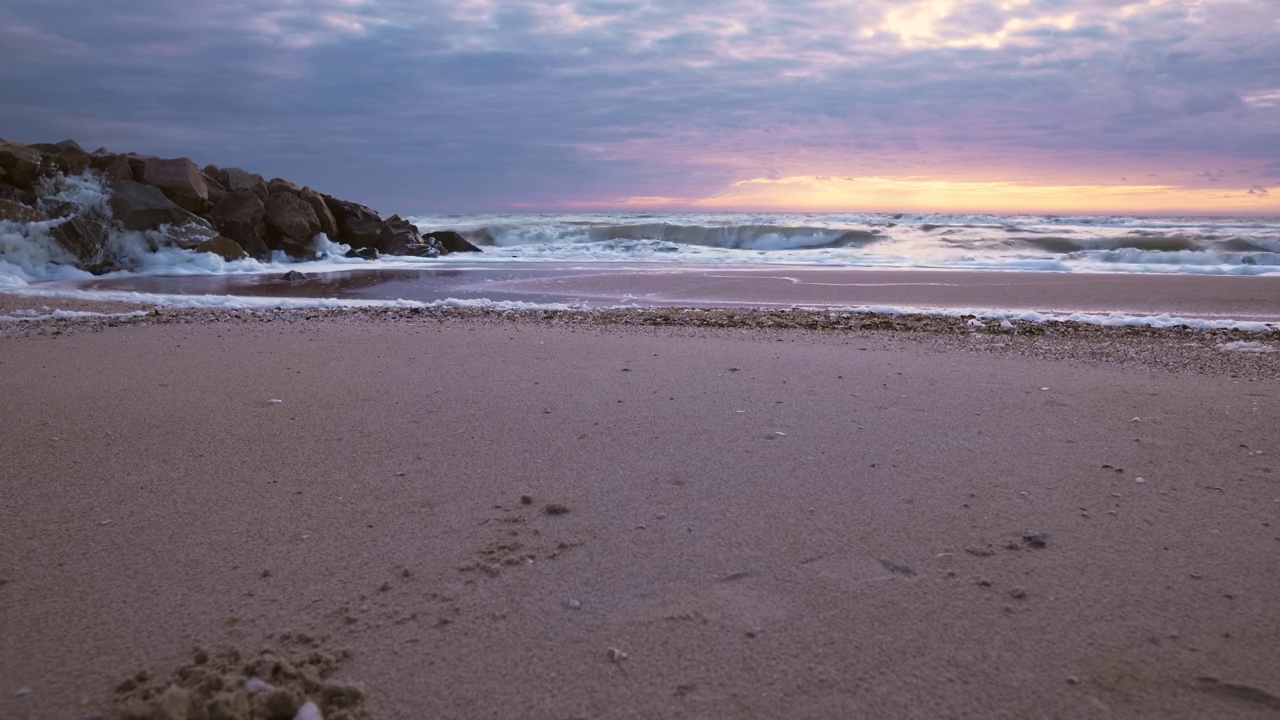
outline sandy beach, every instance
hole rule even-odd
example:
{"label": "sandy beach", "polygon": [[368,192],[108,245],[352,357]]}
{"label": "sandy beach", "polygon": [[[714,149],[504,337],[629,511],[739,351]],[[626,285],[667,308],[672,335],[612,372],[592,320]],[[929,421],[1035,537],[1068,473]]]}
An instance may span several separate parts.
{"label": "sandy beach", "polygon": [[0,523],[0,718],[114,718],[113,688],[140,669],[162,680],[200,648],[350,651],[337,676],[362,686],[369,718],[522,717],[1269,718],[1280,712],[1280,566],[1277,354],[1223,352],[1201,334],[1014,335],[967,343],[943,331],[803,331],[575,324],[482,317],[390,317],[308,312],[175,317],[163,322],[64,321],[0,339],[0,396],[5,397]]}

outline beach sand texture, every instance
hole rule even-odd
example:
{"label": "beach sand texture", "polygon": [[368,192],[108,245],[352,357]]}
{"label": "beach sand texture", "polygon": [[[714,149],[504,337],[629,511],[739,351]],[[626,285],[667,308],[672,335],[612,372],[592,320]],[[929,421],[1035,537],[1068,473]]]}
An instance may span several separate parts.
{"label": "beach sand texture", "polygon": [[1064,349],[1057,360],[963,349],[893,333],[814,334],[752,331],[548,327],[534,322],[320,320],[300,322],[191,323],[0,340],[3,441],[0,463],[0,718],[12,719],[112,717],[113,688],[140,668],[162,677],[190,658],[193,646],[278,647],[283,633],[304,633],[350,655],[340,675],[364,686],[370,718],[495,717],[1274,718],[1280,711],[1280,444],[1280,385],[1244,372],[1162,372],[1140,364],[1100,363]]}

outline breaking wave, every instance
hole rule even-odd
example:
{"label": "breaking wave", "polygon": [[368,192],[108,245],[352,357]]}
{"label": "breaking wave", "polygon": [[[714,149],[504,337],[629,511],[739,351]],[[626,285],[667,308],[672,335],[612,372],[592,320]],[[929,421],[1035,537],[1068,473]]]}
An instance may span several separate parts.
{"label": "breaking wave", "polygon": [[960,215],[920,214],[597,214],[549,215],[423,216],[412,218],[423,230],[454,229],[490,252],[470,261],[555,260],[568,261],[591,260],[825,264],[850,266],[1044,270],[1061,271],[1257,274],[1280,273],[1280,218],[1175,218]]}

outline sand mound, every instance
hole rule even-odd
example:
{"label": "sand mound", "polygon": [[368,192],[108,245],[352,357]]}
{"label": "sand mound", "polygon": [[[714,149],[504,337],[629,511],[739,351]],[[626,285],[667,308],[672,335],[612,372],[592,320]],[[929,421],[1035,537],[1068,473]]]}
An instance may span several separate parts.
{"label": "sand mound", "polygon": [[194,651],[191,663],[179,667],[167,681],[152,682],[145,671],[123,681],[116,689],[116,708],[120,720],[363,720],[368,717],[363,708],[364,693],[358,686],[331,680],[331,676],[347,655],[344,650],[336,653],[317,650],[292,658],[283,657],[270,650],[263,650],[255,657],[243,658],[237,649],[229,648],[212,653],[199,648]]}

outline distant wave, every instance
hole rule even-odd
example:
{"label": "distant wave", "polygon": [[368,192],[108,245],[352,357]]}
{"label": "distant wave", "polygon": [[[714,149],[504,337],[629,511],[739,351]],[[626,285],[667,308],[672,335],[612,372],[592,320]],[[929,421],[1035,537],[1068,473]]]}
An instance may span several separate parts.
{"label": "distant wave", "polygon": [[542,243],[574,243],[631,240],[728,249],[763,250],[778,250],[856,247],[875,242],[883,237],[880,229],[845,229],[821,227],[750,224],[712,226],[665,223],[611,224],[600,225],[581,221],[570,221],[559,231],[536,227],[507,226],[485,227],[463,232],[469,241],[484,246],[507,246]]}

